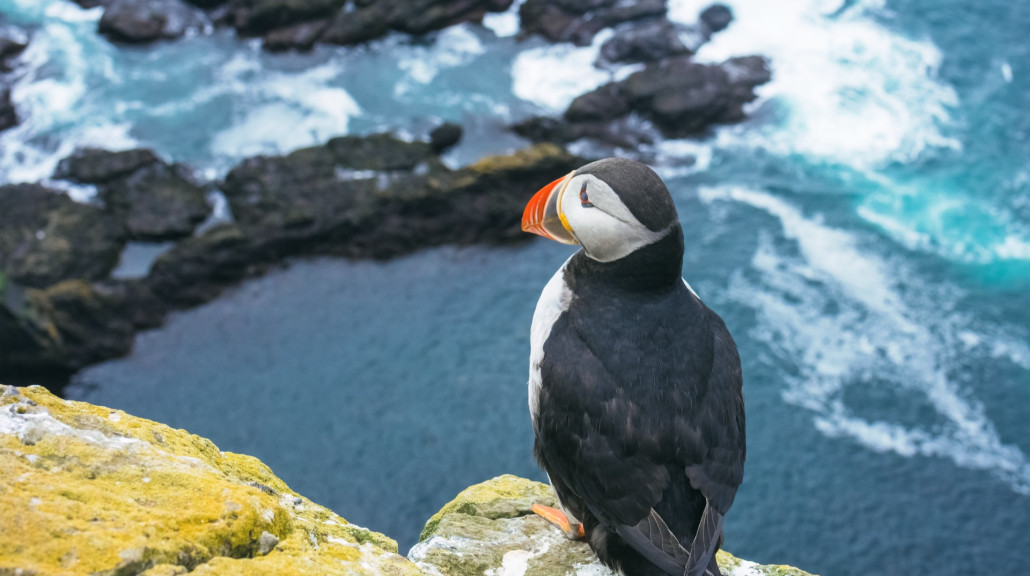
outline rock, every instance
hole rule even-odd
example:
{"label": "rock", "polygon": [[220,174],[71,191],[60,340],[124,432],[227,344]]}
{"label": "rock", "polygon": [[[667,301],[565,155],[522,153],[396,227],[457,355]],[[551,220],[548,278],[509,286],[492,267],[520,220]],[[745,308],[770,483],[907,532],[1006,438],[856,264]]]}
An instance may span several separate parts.
{"label": "rock", "polygon": [[339,163],[347,168],[357,170],[412,170],[421,163],[431,160],[434,156],[432,148],[424,142],[407,142],[396,138],[389,134],[383,133],[364,136],[350,135],[331,139],[327,145]]}
{"label": "rock", "polygon": [[138,169],[150,164],[157,163],[161,161],[151,149],[136,149],[120,151],[111,151],[94,148],[80,148],[59,162],[54,174],[54,178],[69,180],[82,183],[95,184],[105,183],[115,179],[129,175]]}
{"label": "rock", "polygon": [[321,38],[322,42],[344,45],[363,43],[382,36],[391,31],[398,31],[416,35],[420,35],[461,23],[480,21],[487,12],[503,12],[511,6],[513,0],[377,0],[373,2],[357,2],[354,10],[338,12]]}
{"label": "rock", "polygon": [[263,35],[263,48],[272,51],[284,51],[293,49],[306,51],[311,49],[328,26],[328,20],[315,20],[307,22],[301,22],[293,25],[275,29]]}
{"label": "rock", "polygon": [[131,349],[136,330],[153,325],[163,319],[166,310],[150,297],[150,305],[145,305],[148,294],[135,284],[118,284],[89,283],[74,279],[60,282],[44,290],[25,288],[9,282],[0,289],[0,341],[5,353],[0,356],[0,372],[6,380],[21,383],[45,383],[59,388],[71,373],[87,365],[127,354]]}
{"label": "rock", "polygon": [[180,165],[170,166],[163,163],[156,163],[142,167],[129,175],[99,187],[100,196],[112,212],[123,217],[129,237],[136,240],[157,241],[179,238],[190,235],[196,226],[206,218],[210,210],[203,187],[193,182],[186,168]]}
{"label": "rock", "polygon": [[699,133],[715,124],[738,122],[745,118],[744,105],[756,99],[755,87],[768,81],[771,76],[764,57],[752,56],[733,58],[717,65],[697,64],[686,55],[650,64],[621,81],[609,83],[576,98],[565,112],[563,122],[553,119],[531,118],[512,126],[513,131],[534,141],[566,143],[585,138],[628,149],[651,142],[647,129],[633,120],[633,113],[649,121],[667,138],[681,138]]}
{"label": "rock", "polygon": [[450,122],[445,122],[431,131],[429,135],[431,148],[435,154],[439,154],[458,143],[463,135],[463,129],[460,125]]}
{"label": "rock", "polygon": [[693,53],[681,40],[676,25],[666,19],[655,19],[617,31],[615,35],[601,46],[600,55],[603,62],[616,63],[654,62],[669,57]]}
{"label": "rock", "polygon": [[666,0],[643,0],[636,2],[621,2],[617,0],[564,0],[560,2],[552,2],[548,0],[527,0],[519,7],[522,35],[538,34],[553,42],[571,42],[580,46],[589,45],[597,33],[603,29],[622,23],[649,18],[656,18],[664,16],[666,12]]}
{"label": "rock", "polygon": [[241,35],[260,35],[279,28],[290,27],[296,24],[329,17],[341,9],[346,0],[242,0],[234,3],[233,25]]}
{"label": "rock", "polygon": [[224,289],[237,283],[247,277],[256,276],[287,255],[302,253],[300,246],[302,242],[292,241],[288,234],[283,234],[282,241],[273,231],[260,236],[249,233],[235,223],[224,223],[212,227],[199,236],[188,238],[160,256],[153,264],[149,274],[142,282],[162,301],[172,308],[183,308],[207,302],[218,296]]}
{"label": "rock", "polygon": [[98,26],[99,32],[114,41],[129,43],[144,43],[162,39],[169,39],[181,37],[189,30],[198,31],[203,29],[207,23],[207,19],[201,11],[184,3],[180,0],[111,0],[105,3],[106,8]]}
{"label": "rock", "polygon": [[287,229],[323,224],[346,217],[344,213],[369,200],[376,189],[374,174],[343,175],[338,169],[337,157],[328,146],[318,146],[299,150],[282,157],[261,156],[247,159],[229,172],[223,184],[222,188],[236,221],[245,226],[261,226]]}
{"label": "rock", "polygon": [[55,178],[98,185],[98,196],[106,203],[108,211],[123,220],[129,237],[134,240],[157,241],[179,238],[190,235],[196,226],[205,219],[210,211],[203,186],[195,182],[188,168],[181,165],[169,165],[160,160],[151,150],[138,149],[115,152],[92,148],[78,149],[70,156],[61,160],[54,174]]}
{"label": "rock", "polygon": [[397,554],[394,540],[355,525],[296,493],[256,458],[221,451],[209,440],[119,411],[79,402],[63,401],[37,386],[22,388],[0,386],[0,505],[0,526],[8,528],[0,542],[0,574],[126,574],[169,575],[190,573],[199,576],[238,574],[362,575],[420,576],[417,566]]}
{"label": "rock", "polygon": [[13,64],[12,60],[20,54],[28,46],[29,40],[29,35],[25,30],[4,22],[0,15],[0,72],[10,72],[13,68]]}
{"label": "rock", "polygon": [[25,286],[44,288],[61,280],[73,278],[95,280],[107,277],[117,263],[126,239],[123,224],[114,216],[94,206],[76,203],[62,193],[34,184],[0,185],[0,268],[10,280]]}
{"label": "rock", "polygon": [[756,56],[731,58],[720,65],[698,64],[687,58],[678,58],[650,66],[629,76],[622,84],[633,109],[652,120],[666,137],[681,137],[700,132],[712,124],[737,122],[744,119],[743,105],[757,98],[753,88],[770,80],[771,75],[763,58]]}
{"label": "rock", "polygon": [[[445,576],[479,576],[483,574],[499,574],[603,576],[616,574],[600,563],[585,541],[572,541],[530,510],[533,503],[556,506],[550,486],[509,475],[504,475],[466,489],[428,521],[417,543],[407,555],[424,573]],[[721,550],[716,557],[721,570],[725,576],[807,576],[806,572],[789,566],[777,565],[760,565],[739,559]]]}
{"label": "rock", "polygon": [[700,20],[709,34],[715,33],[723,30],[733,21],[733,14],[729,7],[723,4],[716,3],[711,5],[702,11],[700,15]]}
{"label": "rock", "polygon": [[0,131],[16,126],[18,121],[16,110],[11,99],[10,89],[5,87],[0,87]]}

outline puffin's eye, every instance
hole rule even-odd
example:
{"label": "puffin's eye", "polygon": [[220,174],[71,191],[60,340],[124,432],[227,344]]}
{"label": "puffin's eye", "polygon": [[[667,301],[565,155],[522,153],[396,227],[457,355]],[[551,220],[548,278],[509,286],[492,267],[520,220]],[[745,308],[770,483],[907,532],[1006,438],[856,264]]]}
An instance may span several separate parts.
{"label": "puffin's eye", "polygon": [[589,201],[588,195],[586,191],[587,183],[584,183],[581,188],[580,193],[581,206],[586,207],[593,207],[593,204]]}

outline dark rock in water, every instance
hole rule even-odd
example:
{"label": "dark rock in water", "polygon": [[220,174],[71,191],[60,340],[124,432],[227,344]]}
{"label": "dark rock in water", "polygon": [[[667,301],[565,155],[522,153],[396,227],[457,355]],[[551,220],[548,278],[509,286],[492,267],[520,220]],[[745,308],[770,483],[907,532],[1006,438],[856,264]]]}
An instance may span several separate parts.
{"label": "dark rock in water", "polygon": [[111,151],[94,148],[80,148],[59,162],[54,174],[54,178],[69,180],[82,183],[97,184],[103,183],[126,176],[147,165],[161,162],[154,152],[148,149],[136,149],[121,151]]}
{"label": "dark rock in water", "polygon": [[343,218],[343,214],[372,195],[376,188],[375,175],[347,176],[338,171],[337,156],[327,146],[317,146],[296,151],[284,157],[257,157],[247,159],[230,171],[222,185],[222,189],[237,222],[246,226],[260,226],[290,229],[322,224],[327,220]]}
{"label": "dark rock in water", "polygon": [[0,18],[0,72],[9,72],[13,67],[12,60],[23,51],[28,46],[29,38],[28,33],[24,30],[15,26],[4,23]]}
{"label": "dark rock in water", "polygon": [[665,19],[655,19],[630,27],[625,30],[618,30],[615,36],[602,45],[600,55],[603,61],[613,63],[653,62],[664,58],[693,53],[680,39],[676,25]]}
{"label": "dark rock in water", "polygon": [[631,121],[634,115],[651,122],[665,137],[678,138],[698,133],[715,124],[738,122],[745,118],[743,106],[756,98],[755,87],[768,81],[771,76],[764,57],[754,56],[733,58],[717,65],[697,64],[686,55],[650,64],[621,81],[609,83],[576,98],[564,113],[564,122],[539,118],[531,118],[511,127],[515,132],[534,141],[565,143],[587,138],[625,148],[648,142],[647,133],[639,123]]}
{"label": "dark rock in water", "polygon": [[0,87],[0,131],[16,126],[18,123],[18,119],[16,110],[11,99],[10,89],[4,87]]}
{"label": "dark rock in water", "polygon": [[594,121],[609,121],[623,116],[629,113],[631,109],[621,84],[617,83],[610,83],[575,98],[564,114],[565,119],[572,123]]}
{"label": "dark rock in water", "polygon": [[625,22],[664,16],[667,8],[665,0],[643,0],[636,2],[623,2],[616,0],[564,0],[560,2],[552,2],[548,0],[528,0],[519,7],[522,35],[539,34],[549,40],[556,42],[571,42],[580,46],[589,45],[596,34],[603,29]]}
{"label": "dark rock in water", "polygon": [[238,223],[223,223],[212,227],[199,236],[191,237],[179,243],[171,250],[160,256],[153,264],[149,276],[142,281],[157,297],[172,307],[188,307],[213,300],[224,289],[237,283],[245,277],[257,275],[265,270],[288,252],[288,242],[278,245],[273,234],[260,239],[244,230]]}
{"label": "dark rock in water", "polygon": [[113,152],[99,149],[88,148],[77,150],[58,164],[54,177],[85,183],[98,184],[98,196],[105,202],[109,211],[122,219],[130,239],[157,241],[177,238],[189,235],[197,225],[205,219],[210,211],[207,201],[204,187],[194,182],[187,167],[166,165],[151,150],[139,149]]}
{"label": "dark rock in water", "polygon": [[126,240],[123,224],[118,218],[94,206],[76,203],[62,193],[34,184],[0,185],[0,269],[8,279],[24,286],[44,288],[61,280],[75,278],[94,280],[105,278],[116,265]]}
{"label": "dark rock in water", "polygon": [[189,30],[202,30],[207,22],[203,12],[186,4],[180,0],[112,0],[105,4],[105,11],[99,23],[99,32],[114,41],[130,43],[143,43],[163,39],[179,38]]}
{"label": "dark rock in water", "polygon": [[365,136],[345,136],[331,139],[327,145],[341,165],[354,170],[413,170],[417,165],[436,157],[429,144],[422,142],[407,142],[396,138],[389,134],[384,133]]}
{"label": "dark rock in water", "polygon": [[391,29],[390,22],[373,8],[364,8],[351,11],[339,12],[330,22],[322,36],[321,41],[329,44],[346,45],[360,44],[386,35]]}
{"label": "dark rock in water", "polygon": [[513,132],[534,142],[547,142],[563,145],[585,139],[603,143],[626,150],[637,150],[640,146],[653,144],[654,140],[653,135],[639,122],[634,122],[631,116],[605,121],[569,122],[554,118],[542,117],[531,117],[510,127]]}
{"label": "dark rock in water", "polygon": [[382,36],[393,30],[418,35],[442,29],[459,23],[480,21],[487,12],[503,12],[511,6],[512,0],[377,0],[370,2],[357,2],[354,10],[340,12],[335,16],[320,41],[328,43],[346,45],[362,43]]}
{"label": "dark rock in water", "polygon": [[622,84],[624,91],[634,110],[653,121],[666,137],[681,137],[699,132],[713,124],[737,122],[744,119],[743,105],[757,98],[754,88],[772,78],[765,60],[757,55],[731,59],[719,65],[698,64],[686,58],[679,58],[648,67],[629,76]]}
{"label": "dark rock in water", "polygon": [[284,51],[292,49],[306,51],[311,49],[329,25],[327,20],[313,20],[275,29],[263,35],[263,48],[272,51]]}
{"label": "dark rock in water", "polygon": [[[130,296],[132,285],[120,284],[89,283],[79,279],[62,281],[45,289],[27,289],[9,282],[5,285],[0,274],[0,343],[5,353],[0,356],[0,372],[6,381],[24,383],[44,383],[58,387],[75,371],[90,364],[127,354],[131,349],[135,332],[147,324],[135,322],[148,307],[140,305],[142,298]],[[163,308],[156,317],[150,319],[151,326],[165,314]]]}
{"label": "dark rock in water", "polygon": [[124,178],[120,178],[100,187],[99,192],[111,212],[124,218],[126,229],[131,239],[157,241],[178,238],[190,235],[196,226],[206,218],[210,211],[204,188],[193,182],[187,168],[179,165],[172,166],[162,163],[153,163],[142,167]]}
{"label": "dark rock in water", "polygon": [[296,24],[329,17],[342,8],[345,0],[249,0],[233,2],[233,25],[241,35],[260,35],[275,29],[292,26]]}
{"label": "dark rock in water", "polygon": [[726,28],[733,21],[733,14],[729,7],[723,4],[716,3],[706,8],[700,15],[700,21],[706,28],[709,34],[718,32]]}
{"label": "dark rock in water", "polygon": [[460,125],[449,122],[445,122],[431,131],[429,135],[430,142],[430,146],[434,153],[439,154],[458,143],[463,135],[463,129]]}

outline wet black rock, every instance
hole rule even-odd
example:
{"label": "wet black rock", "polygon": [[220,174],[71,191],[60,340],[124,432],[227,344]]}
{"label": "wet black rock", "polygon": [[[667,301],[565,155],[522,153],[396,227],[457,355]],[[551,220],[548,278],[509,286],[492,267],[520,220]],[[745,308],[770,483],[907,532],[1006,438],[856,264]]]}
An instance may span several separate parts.
{"label": "wet black rock", "polygon": [[679,38],[679,31],[676,25],[666,19],[654,19],[630,26],[623,30],[617,30],[615,35],[602,45],[600,55],[603,62],[615,63],[654,62],[665,58],[693,53]]}
{"label": "wet black rock", "polygon": [[700,133],[713,125],[739,122],[745,118],[744,105],[756,99],[755,88],[769,80],[771,76],[765,59],[758,56],[737,57],[717,65],[699,64],[684,55],[650,64],[621,81],[609,83],[576,98],[565,112],[563,122],[556,119],[531,118],[511,127],[515,132],[532,140],[565,143],[586,138],[628,149],[649,142],[647,126],[641,120],[649,122],[666,138],[680,138]]}
{"label": "wet black rock", "polygon": [[621,85],[624,94],[633,109],[653,122],[666,137],[681,137],[700,132],[711,125],[737,122],[745,118],[743,106],[756,98],[755,87],[768,81],[771,75],[764,57],[747,56],[730,59],[719,65],[709,65],[696,63],[687,58],[674,59],[650,66],[629,76]]}
{"label": "wet black rock", "polygon": [[106,278],[117,263],[126,239],[124,227],[120,219],[95,206],[76,203],[62,193],[36,184],[0,185],[0,269],[7,279],[23,286],[43,288],[65,279],[76,278],[95,280]]}
{"label": "wet black rock", "polygon": [[391,31],[397,31],[415,35],[421,35],[464,22],[479,22],[487,12],[503,12],[511,6],[512,0],[376,0],[371,2],[357,2],[352,10],[348,9],[337,13],[330,23],[320,41],[328,43],[346,45],[360,44],[382,36]]}
{"label": "wet black rock", "polygon": [[548,0],[528,0],[519,7],[522,35],[538,34],[554,42],[571,42],[580,46],[589,45],[597,33],[604,29],[622,23],[651,18],[659,18],[664,16],[667,10],[665,0],[643,0],[636,2],[625,2],[618,0],[563,0],[556,2]]}
{"label": "wet black rock", "polygon": [[98,184],[107,182],[129,175],[143,166],[160,162],[160,160],[154,152],[148,149],[135,149],[120,151],[111,151],[95,148],[80,148],[59,162],[54,174],[55,178],[90,184]]}
{"label": "wet black rock", "polygon": [[126,176],[99,187],[100,196],[111,212],[122,217],[129,237],[136,240],[155,241],[174,239],[190,235],[198,224],[205,220],[210,211],[204,187],[194,182],[188,167],[155,163],[143,167]]}
{"label": "wet black rock", "polygon": [[718,32],[726,28],[733,21],[733,15],[731,9],[725,5],[716,3],[709,6],[700,14],[700,20],[709,34]]}
{"label": "wet black rock", "polygon": [[178,238],[191,234],[195,227],[206,218],[210,211],[206,198],[205,187],[195,181],[188,168],[180,165],[169,165],[160,160],[151,150],[141,149],[114,151],[87,148],[78,150],[58,164],[54,177],[84,183],[96,184],[99,198],[105,202],[109,212],[123,220],[129,237],[134,240],[157,241]]}
{"label": "wet black rock", "polygon": [[270,31],[332,16],[343,7],[345,0],[238,0],[232,3],[233,25],[241,35],[251,36],[264,34]]}
{"label": "wet black rock", "polygon": [[10,89],[5,87],[0,86],[0,131],[16,126],[18,122],[17,112],[11,99]]}
{"label": "wet black rock", "polygon": [[98,26],[99,32],[114,41],[129,43],[144,43],[162,39],[169,39],[181,37],[189,30],[197,31],[206,27],[207,19],[201,11],[178,0],[111,0],[104,2],[105,10]]}
{"label": "wet black rock", "polygon": [[29,40],[29,36],[28,32],[18,27],[3,22],[2,17],[0,17],[0,73],[12,71],[14,65],[13,61],[17,56],[23,52],[28,45]]}
{"label": "wet black rock", "polygon": [[434,153],[439,154],[455,145],[461,140],[463,133],[463,129],[461,125],[450,122],[445,122],[431,131],[429,135],[430,142],[430,146]]}

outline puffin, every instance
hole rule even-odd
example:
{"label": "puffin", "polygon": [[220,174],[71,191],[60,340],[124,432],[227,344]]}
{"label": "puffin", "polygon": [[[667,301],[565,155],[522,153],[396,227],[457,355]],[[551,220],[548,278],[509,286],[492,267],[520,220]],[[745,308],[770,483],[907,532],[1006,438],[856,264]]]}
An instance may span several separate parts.
{"label": "puffin", "polygon": [[585,539],[603,564],[628,576],[721,576],[715,557],[723,541],[723,522],[742,480],[746,448],[741,365],[736,345],[722,319],[706,306],[683,277],[684,236],[676,208],[663,180],[647,165],[624,158],[608,158],[584,165],[536,191],[524,210],[521,229],[565,244],[581,246],[544,286],[532,319],[528,406],[535,435],[533,454],[549,480],[561,509],[535,504],[532,509],[574,539]]}

